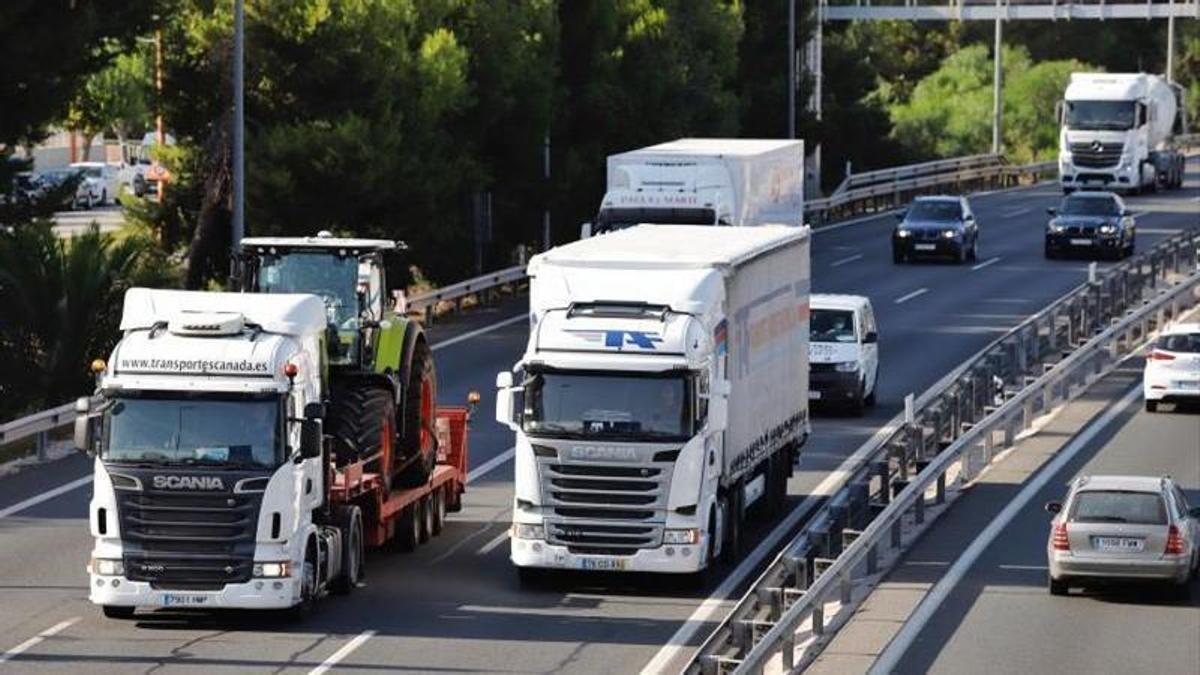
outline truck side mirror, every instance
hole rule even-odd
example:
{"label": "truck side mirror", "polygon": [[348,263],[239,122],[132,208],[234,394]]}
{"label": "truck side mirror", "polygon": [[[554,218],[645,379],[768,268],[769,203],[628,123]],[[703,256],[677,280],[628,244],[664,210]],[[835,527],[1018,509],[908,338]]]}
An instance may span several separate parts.
{"label": "truck side mirror", "polygon": [[327,414],[326,406],[323,402],[311,401],[304,406],[304,418],[307,420],[311,420],[324,419]]}
{"label": "truck side mirror", "polygon": [[495,417],[496,421],[510,428],[515,430],[513,373],[509,371],[502,371],[497,374],[496,381],[497,392],[496,399]]}
{"label": "truck side mirror", "polygon": [[322,454],[323,446],[323,431],[321,421],[313,419],[305,419],[300,421],[301,427],[299,457],[303,459],[319,458]]}
{"label": "truck side mirror", "polygon": [[709,431],[714,432],[722,432],[727,428],[728,418],[728,404],[727,397],[722,394],[716,394],[715,392],[709,397],[707,425]]}
{"label": "truck side mirror", "polygon": [[90,415],[90,399],[86,397],[79,397],[75,403],[75,411],[77,415],[74,424],[74,446],[76,450],[89,456],[94,456],[95,418]]}
{"label": "truck side mirror", "polygon": [[1055,102],[1055,106],[1054,110],[1055,118],[1060,126],[1061,126],[1064,118],[1063,115],[1065,108],[1064,103],[1061,99]]}
{"label": "truck side mirror", "polygon": [[591,222],[586,222],[581,224],[580,231],[580,239],[584,239],[592,237],[592,229],[593,227]]}

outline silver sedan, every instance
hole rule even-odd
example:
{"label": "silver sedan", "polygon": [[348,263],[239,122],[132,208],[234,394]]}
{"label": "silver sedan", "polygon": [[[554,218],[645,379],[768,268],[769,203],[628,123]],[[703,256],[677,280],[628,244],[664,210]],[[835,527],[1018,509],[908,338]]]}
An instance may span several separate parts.
{"label": "silver sedan", "polygon": [[1170,477],[1116,476],[1083,476],[1072,482],[1065,502],[1048,502],[1045,509],[1054,515],[1047,544],[1050,594],[1065,595],[1070,585],[1103,579],[1126,580],[1160,580],[1176,584],[1182,593],[1188,593],[1190,580],[1200,564],[1200,509],[1189,506],[1183,493]]}

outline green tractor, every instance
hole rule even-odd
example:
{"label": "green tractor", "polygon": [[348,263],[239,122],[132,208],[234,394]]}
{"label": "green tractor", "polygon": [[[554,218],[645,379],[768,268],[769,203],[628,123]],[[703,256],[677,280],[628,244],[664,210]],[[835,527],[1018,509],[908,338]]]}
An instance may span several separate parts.
{"label": "green tractor", "polygon": [[435,429],[436,377],[430,348],[421,325],[395,312],[391,291],[402,288],[407,275],[400,256],[406,245],[388,240],[336,238],[324,230],[315,237],[259,237],[243,239],[235,257],[235,278],[242,291],[264,293],[310,293],[323,298],[327,314],[325,392],[329,405],[325,432],[333,439],[333,454],[339,465],[365,460],[367,469],[379,473],[389,490],[395,482],[407,488],[426,483],[435,468],[437,453]]}

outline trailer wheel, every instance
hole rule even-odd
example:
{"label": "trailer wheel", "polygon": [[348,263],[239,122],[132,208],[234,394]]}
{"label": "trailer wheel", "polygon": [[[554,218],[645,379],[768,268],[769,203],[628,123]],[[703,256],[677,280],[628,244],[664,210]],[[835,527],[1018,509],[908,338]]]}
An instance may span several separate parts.
{"label": "trailer wheel", "polygon": [[342,549],[341,564],[341,574],[332,582],[331,587],[334,592],[340,594],[348,594],[357,586],[362,577],[364,554],[364,542],[361,510],[356,506],[351,506],[340,512],[339,525],[346,534]]}
{"label": "trailer wheel", "polygon": [[405,452],[416,451],[420,455],[408,463],[399,478],[403,486],[414,487],[427,483],[436,465],[437,453],[435,429],[436,419],[436,376],[431,352],[423,339],[414,345],[407,383],[403,383],[404,409],[404,421],[401,441]]}
{"label": "trailer wheel", "polygon": [[404,509],[396,521],[395,530],[394,547],[401,552],[410,552],[416,549],[421,541],[420,532],[422,525],[422,517],[420,511],[419,502],[414,502]]}
{"label": "trailer wheel", "polygon": [[433,513],[431,534],[435,536],[440,535],[444,528],[444,524],[446,515],[446,494],[448,488],[443,487],[434,491],[431,497],[432,501],[432,513]]}
{"label": "trailer wheel", "polygon": [[391,492],[392,482],[391,468],[394,464],[395,444],[394,406],[391,394],[385,389],[377,385],[360,382],[337,388],[334,393],[330,414],[331,429],[330,434],[336,438],[339,450],[339,463],[345,463],[377,455],[370,465],[383,482],[386,491]]}
{"label": "trailer wheel", "polygon": [[421,525],[419,534],[421,544],[426,542],[432,537],[434,526],[434,508],[432,494],[430,494],[420,500]]}
{"label": "trailer wheel", "polygon": [[136,607],[126,606],[104,605],[102,608],[103,615],[107,618],[114,619],[129,619],[134,616]]}

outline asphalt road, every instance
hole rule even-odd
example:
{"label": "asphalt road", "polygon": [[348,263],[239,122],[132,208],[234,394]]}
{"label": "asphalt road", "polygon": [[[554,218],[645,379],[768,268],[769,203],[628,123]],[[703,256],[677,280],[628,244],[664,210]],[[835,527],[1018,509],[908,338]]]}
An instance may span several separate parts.
{"label": "asphalt road", "polygon": [[[342,668],[431,672],[636,672],[649,663],[673,671],[732,603],[705,599],[714,589],[692,592],[655,578],[574,577],[549,590],[521,591],[507,559],[506,525],[511,497],[511,433],[490,419],[494,374],[519,358],[526,337],[525,306],[519,299],[433,328],[442,400],[459,401],[473,388],[484,395],[471,437],[472,480],[463,512],[454,515],[442,536],[410,555],[372,554],[365,587],[350,597],[326,599],[317,613],[298,625],[273,624],[256,615],[186,615],[158,612],[130,621],[107,621],[86,601],[84,567],[91,544],[84,521],[89,490],[84,486],[0,520],[0,650],[22,649],[0,659],[4,670],[62,669],[113,672],[195,669],[308,670],[336,656]],[[973,202],[981,224],[981,258],[975,265],[928,264],[892,266],[887,238],[895,220],[882,216],[816,233],[813,250],[814,291],[868,294],[880,323],[882,362],[879,405],[864,418],[818,418],[799,471],[790,486],[792,504],[798,504],[874,431],[898,412],[905,394],[923,390],[999,334],[1085,279],[1086,261],[1045,261],[1040,243],[1045,209],[1060,198],[1054,187],[1045,186],[977,197]],[[1140,215],[1140,248],[1200,220],[1200,177],[1194,162],[1186,191],[1128,200]],[[88,474],[87,462],[77,457],[0,480],[0,510]],[[504,319],[512,321],[486,333],[473,332]],[[659,653],[670,640],[680,647]]]}
{"label": "asphalt road", "polygon": [[[1068,597],[1050,597],[1046,585],[1046,545],[1050,517],[1043,509],[1044,502],[1064,499],[1067,484],[1076,476],[1105,474],[1172,475],[1193,504],[1200,504],[1200,405],[1154,414],[1143,412],[1140,391],[1141,362],[1137,360],[1099,385],[1114,402],[1116,416],[1036,491],[960,578],[956,582],[931,618],[900,653],[894,672],[962,673],[967,672],[1010,673],[1200,673],[1200,579],[1193,580],[1189,597],[1181,597],[1173,588],[1146,584],[1074,588]],[[891,576],[892,583],[927,584],[941,578],[967,546],[1017,494],[1021,485],[1000,481],[976,486],[930,529]],[[1123,404],[1114,401],[1132,389],[1137,389]]]}
{"label": "asphalt road", "polygon": [[113,205],[99,206],[93,209],[65,211],[55,213],[53,219],[55,223],[53,230],[59,238],[67,238],[84,233],[93,223],[97,225],[101,232],[111,232],[120,228],[125,221],[120,205]]}

